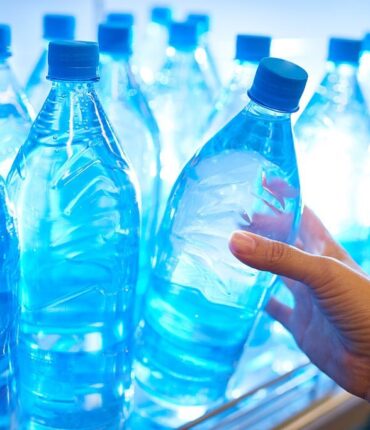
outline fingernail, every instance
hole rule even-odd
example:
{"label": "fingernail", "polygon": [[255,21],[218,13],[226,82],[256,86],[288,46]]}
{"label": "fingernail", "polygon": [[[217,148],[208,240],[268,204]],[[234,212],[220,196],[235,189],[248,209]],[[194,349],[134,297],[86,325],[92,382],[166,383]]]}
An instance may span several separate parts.
{"label": "fingernail", "polygon": [[256,246],[256,242],[254,238],[252,236],[245,232],[234,232],[231,238],[230,244],[232,251],[233,251],[239,254],[252,254],[255,252]]}

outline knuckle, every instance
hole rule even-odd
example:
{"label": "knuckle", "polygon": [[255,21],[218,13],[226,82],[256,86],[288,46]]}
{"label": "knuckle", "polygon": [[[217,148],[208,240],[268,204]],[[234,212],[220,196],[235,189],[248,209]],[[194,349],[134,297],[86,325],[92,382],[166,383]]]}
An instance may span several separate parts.
{"label": "knuckle", "polygon": [[265,254],[266,259],[269,263],[274,264],[280,261],[285,257],[286,253],[286,248],[285,244],[282,243],[277,241],[271,241],[267,247],[266,250],[266,256]]}
{"label": "knuckle", "polygon": [[321,263],[324,274],[327,280],[331,280],[335,279],[338,275],[338,263],[333,258],[329,257],[320,257],[320,263]]}

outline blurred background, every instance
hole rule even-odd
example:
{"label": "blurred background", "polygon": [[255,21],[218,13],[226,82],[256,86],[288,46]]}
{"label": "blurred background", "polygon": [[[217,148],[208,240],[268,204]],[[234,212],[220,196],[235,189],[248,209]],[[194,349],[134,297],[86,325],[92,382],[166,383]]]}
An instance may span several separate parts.
{"label": "blurred background", "polygon": [[328,37],[333,35],[360,38],[370,29],[370,0],[357,0],[353,2],[346,0],[312,0],[308,1],[278,0],[165,0],[154,2],[150,0],[28,0],[0,0],[0,21],[11,24],[13,28],[14,54],[13,60],[18,78],[23,83],[33,67],[42,48],[42,17],[44,13],[73,13],[77,19],[77,39],[95,40],[95,26],[108,11],[132,11],[136,17],[135,31],[140,38],[148,18],[149,8],[155,3],[172,6],[175,14],[175,18],[182,19],[189,11],[200,12],[210,12],[212,18],[210,40],[223,80],[227,82],[234,53],[235,37],[236,33],[265,34],[273,36],[272,54],[295,61],[307,69],[310,75],[309,84],[301,105],[305,105],[322,75]]}

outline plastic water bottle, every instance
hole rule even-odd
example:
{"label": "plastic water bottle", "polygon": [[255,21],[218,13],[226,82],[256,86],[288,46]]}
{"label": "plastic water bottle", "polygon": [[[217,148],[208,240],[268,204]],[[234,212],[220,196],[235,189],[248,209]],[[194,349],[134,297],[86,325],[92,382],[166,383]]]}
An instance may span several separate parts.
{"label": "plastic water bottle", "polygon": [[224,128],[191,158],[177,180],[170,197],[158,236],[156,260],[139,329],[136,357],[137,384],[146,397],[178,410],[178,418],[188,419],[193,407],[203,408],[199,413],[223,397],[228,382],[243,351],[243,347],[251,332],[259,312],[263,307],[275,278],[272,274],[257,271],[245,266],[232,256],[228,248],[228,241],[234,229],[242,229],[291,243],[294,238],[300,214],[300,187],[291,125],[290,114],[298,109],[298,103],[307,81],[307,73],[295,64],[275,58],[265,58],[260,63],[253,85],[249,91],[250,103]]}
{"label": "plastic water bottle", "polygon": [[48,14],[43,17],[43,37],[45,45],[43,50],[30,76],[26,85],[26,93],[37,113],[39,112],[51,88],[50,82],[46,79],[47,73],[47,47],[50,40],[70,40],[74,39],[75,33],[75,17],[68,15]]}
{"label": "plastic water bottle", "polygon": [[368,109],[370,108],[370,83],[369,85],[370,79],[370,33],[367,33],[363,39],[360,58],[359,77],[360,84],[367,103]]}
{"label": "plastic water bottle", "polygon": [[10,353],[14,346],[15,335],[14,330],[14,322],[16,318],[17,311],[16,298],[18,282],[18,262],[19,258],[18,245],[14,223],[8,208],[8,204],[4,181],[0,177],[0,280],[0,430],[7,430],[11,428],[10,424],[12,411],[11,392],[11,383],[12,379],[10,361]]}
{"label": "plastic water bottle", "polygon": [[227,86],[223,89],[213,108],[206,126],[206,136],[210,138],[222,128],[236,115],[244,108],[248,101],[247,91],[250,87],[253,81],[258,64],[261,59],[270,55],[271,38],[267,36],[247,35],[238,34],[236,40],[236,48],[234,66],[231,79]]}
{"label": "plastic water bottle", "polygon": [[370,271],[370,211],[369,200],[370,178],[370,120],[363,95],[357,80],[358,64],[361,42],[357,40],[331,38],[329,44],[327,71],[317,91],[298,120],[295,129],[299,148],[303,195],[309,206],[315,211],[337,240],[341,242],[358,262],[366,269]]}
{"label": "plastic water bottle", "polygon": [[16,353],[19,429],[55,429],[120,428],[127,415],[130,402],[133,318],[133,297],[137,274],[139,216],[134,186],[127,163],[94,90],[99,59],[98,44],[91,42],[69,42],[55,41],[50,43],[48,56],[49,68],[48,77],[52,82],[52,89],[32,128],[28,139],[21,149],[8,178],[9,193],[16,211],[20,241],[20,301],[19,338]]}
{"label": "plastic water bottle", "polygon": [[137,291],[137,300],[139,304],[147,285],[150,268],[150,258],[154,238],[157,227],[158,208],[160,197],[160,144],[158,127],[132,71],[130,61],[132,52],[131,41],[131,28],[117,24],[100,24],[99,29],[99,45],[102,56],[100,66],[101,80],[97,89],[104,108],[119,139],[123,150],[131,161],[138,178],[140,187],[142,204],[142,227],[140,259],[140,273]]}
{"label": "plastic water bottle", "polygon": [[200,45],[196,53],[199,64],[205,76],[208,85],[212,90],[215,96],[218,95],[222,87],[222,85],[216,62],[209,45],[210,23],[210,19],[209,15],[204,14],[190,13],[187,18],[188,22],[195,24],[197,24],[200,38]]}
{"label": "plastic water bottle", "polygon": [[11,30],[9,26],[5,24],[0,24],[0,174],[5,180],[20,147],[24,142],[30,129],[34,113],[32,108],[18,84],[8,60],[11,55],[10,47],[11,43]]}
{"label": "plastic water bottle", "polygon": [[169,28],[169,44],[166,61],[157,78],[156,82],[150,92],[150,103],[159,126],[161,133],[163,150],[161,156],[161,177],[163,185],[163,194],[165,202],[172,186],[182,168],[193,154],[199,145],[200,135],[211,110],[213,97],[212,90],[207,84],[196,54],[199,44],[199,37],[196,25],[188,22],[172,22]]}
{"label": "plastic water bottle", "polygon": [[149,25],[147,27],[143,43],[143,46],[138,55],[138,60],[140,76],[144,84],[148,85],[152,85],[158,72],[159,72],[165,61],[168,36],[168,27],[172,19],[172,10],[167,7],[153,7],[151,11],[151,17]]}

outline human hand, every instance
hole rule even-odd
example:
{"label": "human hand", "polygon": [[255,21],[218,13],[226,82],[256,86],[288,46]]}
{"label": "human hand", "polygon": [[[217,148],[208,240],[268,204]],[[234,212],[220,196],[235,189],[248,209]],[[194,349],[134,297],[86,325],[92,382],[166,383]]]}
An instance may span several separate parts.
{"label": "human hand", "polygon": [[294,247],[247,232],[234,232],[230,242],[230,248],[234,255],[244,263],[256,269],[269,271],[285,277],[286,283],[294,295],[295,305],[292,309],[272,297],[267,306],[268,313],[282,324],[291,332],[300,348],[304,351],[313,363],[349,392],[370,401],[370,279],[351,258],[341,246],[337,244],[316,216],[309,209],[305,208],[296,247]]}

